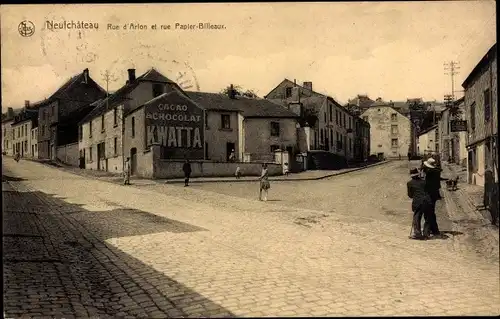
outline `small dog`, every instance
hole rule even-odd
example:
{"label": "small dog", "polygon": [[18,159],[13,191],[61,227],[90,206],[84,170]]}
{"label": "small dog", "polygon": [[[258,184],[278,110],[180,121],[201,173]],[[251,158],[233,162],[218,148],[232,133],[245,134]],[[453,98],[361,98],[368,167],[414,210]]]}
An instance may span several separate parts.
{"label": "small dog", "polygon": [[447,180],[446,182],[447,190],[455,191],[459,188],[457,187],[459,178],[458,175],[456,178]]}

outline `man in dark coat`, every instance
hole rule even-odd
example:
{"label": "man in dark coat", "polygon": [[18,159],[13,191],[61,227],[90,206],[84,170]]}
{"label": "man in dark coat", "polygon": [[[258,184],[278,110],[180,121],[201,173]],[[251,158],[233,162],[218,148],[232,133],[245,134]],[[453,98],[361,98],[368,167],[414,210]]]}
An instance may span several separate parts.
{"label": "man in dark coat", "polygon": [[187,187],[189,183],[189,180],[191,172],[192,172],[190,163],[188,159],[184,162],[183,169],[185,180],[185,187]]}
{"label": "man in dark coat", "polygon": [[[429,232],[430,226],[428,222],[432,204],[430,196],[427,193],[425,189],[425,181],[420,177],[420,173],[418,169],[415,168],[410,170],[411,180],[407,184],[407,193],[410,198],[412,198],[413,224],[412,225],[413,231],[413,235],[410,237],[411,239],[422,240],[427,238]],[[424,227],[424,234],[422,234],[421,227],[421,222],[423,215],[426,219]]]}
{"label": "man in dark coat", "polygon": [[436,206],[436,202],[442,198],[440,194],[441,180],[448,180],[441,177],[441,169],[436,166],[436,160],[431,157],[424,162],[425,184],[425,189],[431,200],[431,208],[428,216],[426,219],[426,224],[429,224],[430,229],[424,229],[424,235],[429,235],[428,232],[436,236],[440,235],[439,227],[438,227],[436,215],[435,210]]}

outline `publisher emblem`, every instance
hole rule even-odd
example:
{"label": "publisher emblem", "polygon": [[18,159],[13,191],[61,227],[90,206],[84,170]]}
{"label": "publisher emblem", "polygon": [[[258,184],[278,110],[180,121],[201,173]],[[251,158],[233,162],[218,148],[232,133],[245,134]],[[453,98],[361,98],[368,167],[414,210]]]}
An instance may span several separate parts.
{"label": "publisher emblem", "polygon": [[18,27],[18,30],[21,36],[25,37],[29,37],[33,35],[35,31],[35,27],[33,23],[31,21],[25,20],[21,22]]}

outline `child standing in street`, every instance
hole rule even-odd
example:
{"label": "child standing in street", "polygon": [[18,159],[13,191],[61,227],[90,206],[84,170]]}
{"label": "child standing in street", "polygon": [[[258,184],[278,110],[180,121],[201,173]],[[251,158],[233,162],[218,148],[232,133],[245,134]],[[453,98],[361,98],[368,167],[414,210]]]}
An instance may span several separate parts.
{"label": "child standing in street", "polygon": [[241,175],[241,171],[239,166],[237,166],[235,173],[236,179],[240,179]]}

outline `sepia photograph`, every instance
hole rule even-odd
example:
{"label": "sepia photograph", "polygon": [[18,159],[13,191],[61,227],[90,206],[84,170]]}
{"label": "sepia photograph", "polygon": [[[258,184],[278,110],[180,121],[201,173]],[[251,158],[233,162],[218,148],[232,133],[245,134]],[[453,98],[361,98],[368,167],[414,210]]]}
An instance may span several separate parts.
{"label": "sepia photograph", "polygon": [[109,4],[1,4],[0,9],[1,79],[3,318],[177,318],[417,316],[500,316],[498,122],[496,0],[458,1],[149,3]]}

